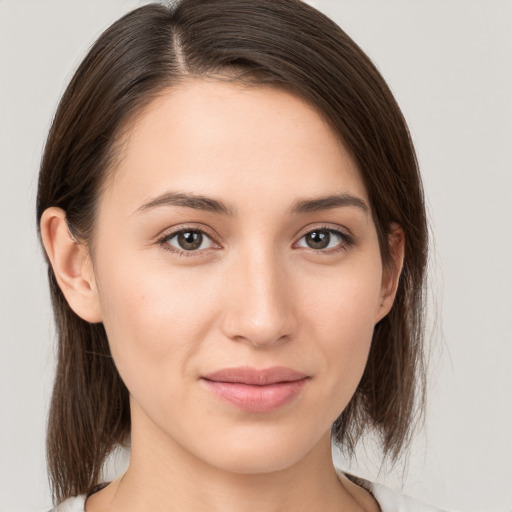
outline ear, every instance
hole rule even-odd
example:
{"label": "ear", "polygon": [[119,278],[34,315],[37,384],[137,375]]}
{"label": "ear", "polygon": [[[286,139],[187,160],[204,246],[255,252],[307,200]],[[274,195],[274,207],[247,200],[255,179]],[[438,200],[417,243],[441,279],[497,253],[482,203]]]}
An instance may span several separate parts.
{"label": "ear", "polygon": [[402,228],[397,223],[392,223],[391,227],[391,231],[388,236],[388,241],[391,258],[390,264],[384,267],[381,289],[380,303],[376,313],[375,324],[383,318],[389,313],[393,304],[396,294],[403,265],[405,246],[405,236]]}
{"label": "ear", "polygon": [[56,207],[50,207],[44,211],[40,223],[40,228],[43,244],[59,286],[72,310],[83,319],[91,323],[96,323],[102,321],[99,299],[95,283],[93,267],[87,246],[77,241],[69,231],[65,211]]}

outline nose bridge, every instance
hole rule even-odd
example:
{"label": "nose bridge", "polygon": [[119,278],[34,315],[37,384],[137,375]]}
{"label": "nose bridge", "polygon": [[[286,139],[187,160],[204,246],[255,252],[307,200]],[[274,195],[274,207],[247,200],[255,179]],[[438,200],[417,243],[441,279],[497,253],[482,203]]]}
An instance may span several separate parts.
{"label": "nose bridge", "polygon": [[289,288],[283,263],[273,248],[262,244],[252,244],[234,259],[229,273],[228,302],[224,324],[227,335],[232,338],[249,340],[254,346],[263,346],[275,343],[292,335],[295,328],[295,323]]}

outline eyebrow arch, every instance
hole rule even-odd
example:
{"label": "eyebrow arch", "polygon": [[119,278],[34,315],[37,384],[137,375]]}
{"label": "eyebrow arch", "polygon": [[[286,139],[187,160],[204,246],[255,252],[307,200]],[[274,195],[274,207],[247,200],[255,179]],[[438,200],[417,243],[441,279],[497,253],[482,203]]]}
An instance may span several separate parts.
{"label": "eyebrow arch", "polygon": [[[237,216],[237,209],[220,201],[206,196],[182,192],[167,192],[153,199],[139,207],[134,213],[139,213],[162,206],[175,206],[191,208],[229,216]],[[343,193],[311,199],[299,200],[294,203],[289,210],[289,214],[304,213],[332,209],[340,207],[355,207],[361,209],[366,215],[369,211],[369,207],[363,199],[349,194]]]}

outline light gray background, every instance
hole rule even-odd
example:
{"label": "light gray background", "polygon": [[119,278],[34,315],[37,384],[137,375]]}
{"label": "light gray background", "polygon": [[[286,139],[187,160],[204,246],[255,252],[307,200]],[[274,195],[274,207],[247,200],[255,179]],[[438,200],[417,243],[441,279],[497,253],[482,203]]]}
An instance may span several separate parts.
{"label": "light gray background", "polygon": [[[336,20],[376,62],[401,104],[416,143],[423,172],[435,242],[431,272],[430,332],[433,343],[431,398],[426,428],[414,442],[403,492],[456,511],[512,511],[512,319],[512,150],[512,3],[506,0],[319,0],[310,2]],[[35,231],[35,203],[38,163],[51,118],[59,98],[72,72],[98,34],[125,11],[144,2],[133,0],[0,0],[0,511],[44,510],[50,506],[45,470],[44,440],[45,422],[53,372],[53,331],[45,271]],[[391,472],[372,466],[371,445],[350,468],[355,472],[400,489],[401,467]]]}

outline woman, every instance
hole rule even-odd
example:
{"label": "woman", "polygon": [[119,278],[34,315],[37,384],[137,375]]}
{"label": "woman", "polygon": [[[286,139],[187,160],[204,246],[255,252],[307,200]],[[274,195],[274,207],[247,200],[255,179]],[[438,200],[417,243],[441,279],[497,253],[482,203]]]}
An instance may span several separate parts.
{"label": "woman", "polygon": [[[49,419],[48,442],[49,470],[58,511],[227,510],[419,510],[419,506],[374,484],[335,471],[331,456],[331,438],[349,454],[363,434],[378,433],[385,456],[397,461],[410,436],[413,419],[423,403],[422,310],[427,234],[421,181],[406,124],[386,84],[364,53],[328,18],[297,0],[184,0],[171,7],[154,4],[137,9],[112,25],[97,41],[77,71],[61,101],[48,139],[40,171],[37,212],[42,242],[48,258],[50,286],[59,335],[58,365]],[[112,483],[99,481],[102,464],[115,447],[129,444],[132,452],[127,472]]]}

